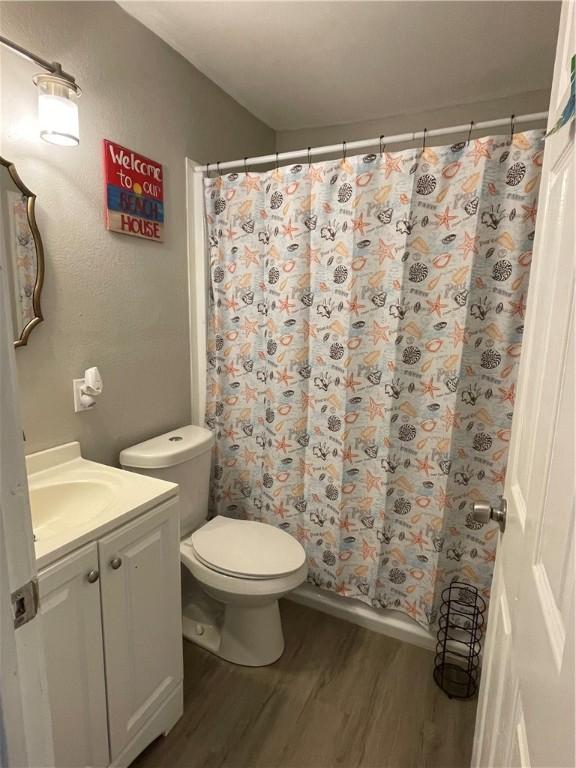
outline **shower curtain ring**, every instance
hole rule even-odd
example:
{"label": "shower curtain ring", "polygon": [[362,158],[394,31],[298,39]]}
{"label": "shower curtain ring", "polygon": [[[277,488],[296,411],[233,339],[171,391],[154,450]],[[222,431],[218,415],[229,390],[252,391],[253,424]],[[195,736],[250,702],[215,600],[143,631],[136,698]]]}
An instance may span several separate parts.
{"label": "shower curtain ring", "polygon": [[279,169],[279,154],[280,153],[276,152],[275,158],[275,168],[277,172]]}
{"label": "shower curtain ring", "polygon": [[220,161],[217,161],[216,163],[216,167],[218,175],[221,179],[222,176],[222,173],[220,167]]}
{"label": "shower curtain ring", "polygon": [[209,180],[211,177],[211,171],[210,167],[211,163],[209,161],[206,166],[206,175]]}
{"label": "shower curtain ring", "polygon": [[515,114],[512,114],[510,118],[510,144],[512,144],[513,143],[514,131],[515,126],[514,125]]}
{"label": "shower curtain ring", "polygon": [[427,128],[424,128],[423,135],[423,139],[421,153],[422,155],[425,151],[426,147],[426,142]]}
{"label": "shower curtain ring", "polygon": [[244,167],[244,171],[246,175],[248,173],[247,166],[247,161],[248,157],[244,157],[243,161]]}
{"label": "shower curtain ring", "polygon": [[471,120],[466,144],[469,145],[471,138],[472,131],[474,126],[474,122],[475,121]]}
{"label": "shower curtain ring", "polygon": [[379,140],[379,153],[381,159],[384,151],[385,151],[386,145],[387,144],[383,144],[384,135],[380,135]]}
{"label": "shower curtain ring", "polygon": [[311,159],[311,147],[308,147],[307,150],[307,155],[308,167],[310,168],[312,160]]}
{"label": "shower curtain ring", "polygon": [[346,146],[347,144],[345,140],[342,143],[342,161],[346,161]]}

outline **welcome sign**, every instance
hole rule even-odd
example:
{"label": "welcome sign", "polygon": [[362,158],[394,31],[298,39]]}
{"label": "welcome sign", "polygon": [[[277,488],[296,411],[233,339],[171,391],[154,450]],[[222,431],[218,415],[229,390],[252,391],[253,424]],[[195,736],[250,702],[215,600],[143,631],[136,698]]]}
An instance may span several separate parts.
{"label": "welcome sign", "polygon": [[106,217],[107,229],[129,235],[162,242],[164,225],[163,184],[163,174],[162,165],[111,141],[104,139],[104,158],[106,189]]}

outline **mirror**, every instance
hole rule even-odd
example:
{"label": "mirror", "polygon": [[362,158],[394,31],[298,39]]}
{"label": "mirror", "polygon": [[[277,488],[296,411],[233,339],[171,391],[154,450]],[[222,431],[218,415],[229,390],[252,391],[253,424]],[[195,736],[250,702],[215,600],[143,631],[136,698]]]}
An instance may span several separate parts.
{"label": "mirror", "polygon": [[25,186],[19,177],[14,165],[0,157],[0,241],[7,254],[6,258],[12,318],[15,335],[14,346],[26,346],[31,330],[43,320],[40,303],[40,297],[44,274],[43,246],[34,213],[36,196]]}

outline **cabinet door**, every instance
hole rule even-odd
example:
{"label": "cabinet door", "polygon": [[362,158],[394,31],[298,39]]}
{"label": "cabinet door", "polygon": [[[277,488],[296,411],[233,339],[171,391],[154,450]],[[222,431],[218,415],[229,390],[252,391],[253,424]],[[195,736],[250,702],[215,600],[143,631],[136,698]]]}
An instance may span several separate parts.
{"label": "cabinet door", "polygon": [[40,611],[45,648],[49,698],[51,706],[54,741],[55,765],[78,768],[88,766],[106,766],[109,762],[106,710],[105,679],[98,570],[97,544],[89,544],[39,573]]}
{"label": "cabinet door", "polygon": [[98,545],[102,576],[102,602],[111,757],[113,761],[144,725],[183,677],[182,653],[179,542],[179,523],[176,502],[172,501],[128,524],[101,540]]}

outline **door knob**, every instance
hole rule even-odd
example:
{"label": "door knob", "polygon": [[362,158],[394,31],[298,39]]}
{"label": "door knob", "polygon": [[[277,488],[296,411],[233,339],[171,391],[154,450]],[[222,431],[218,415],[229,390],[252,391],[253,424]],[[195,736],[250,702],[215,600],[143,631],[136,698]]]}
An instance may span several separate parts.
{"label": "door knob", "polygon": [[122,561],[121,557],[117,556],[116,556],[112,558],[110,562],[110,567],[111,565],[112,569],[116,570],[121,567]]}
{"label": "door knob", "polygon": [[87,578],[88,583],[95,583],[99,578],[99,572],[97,569],[93,569],[88,572],[86,579]]}
{"label": "door knob", "polygon": [[493,508],[490,504],[482,502],[476,502],[473,506],[473,517],[477,522],[486,523],[490,520],[492,520],[498,523],[501,533],[504,533],[506,525],[507,505],[506,499],[502,498],[499,506]]}

